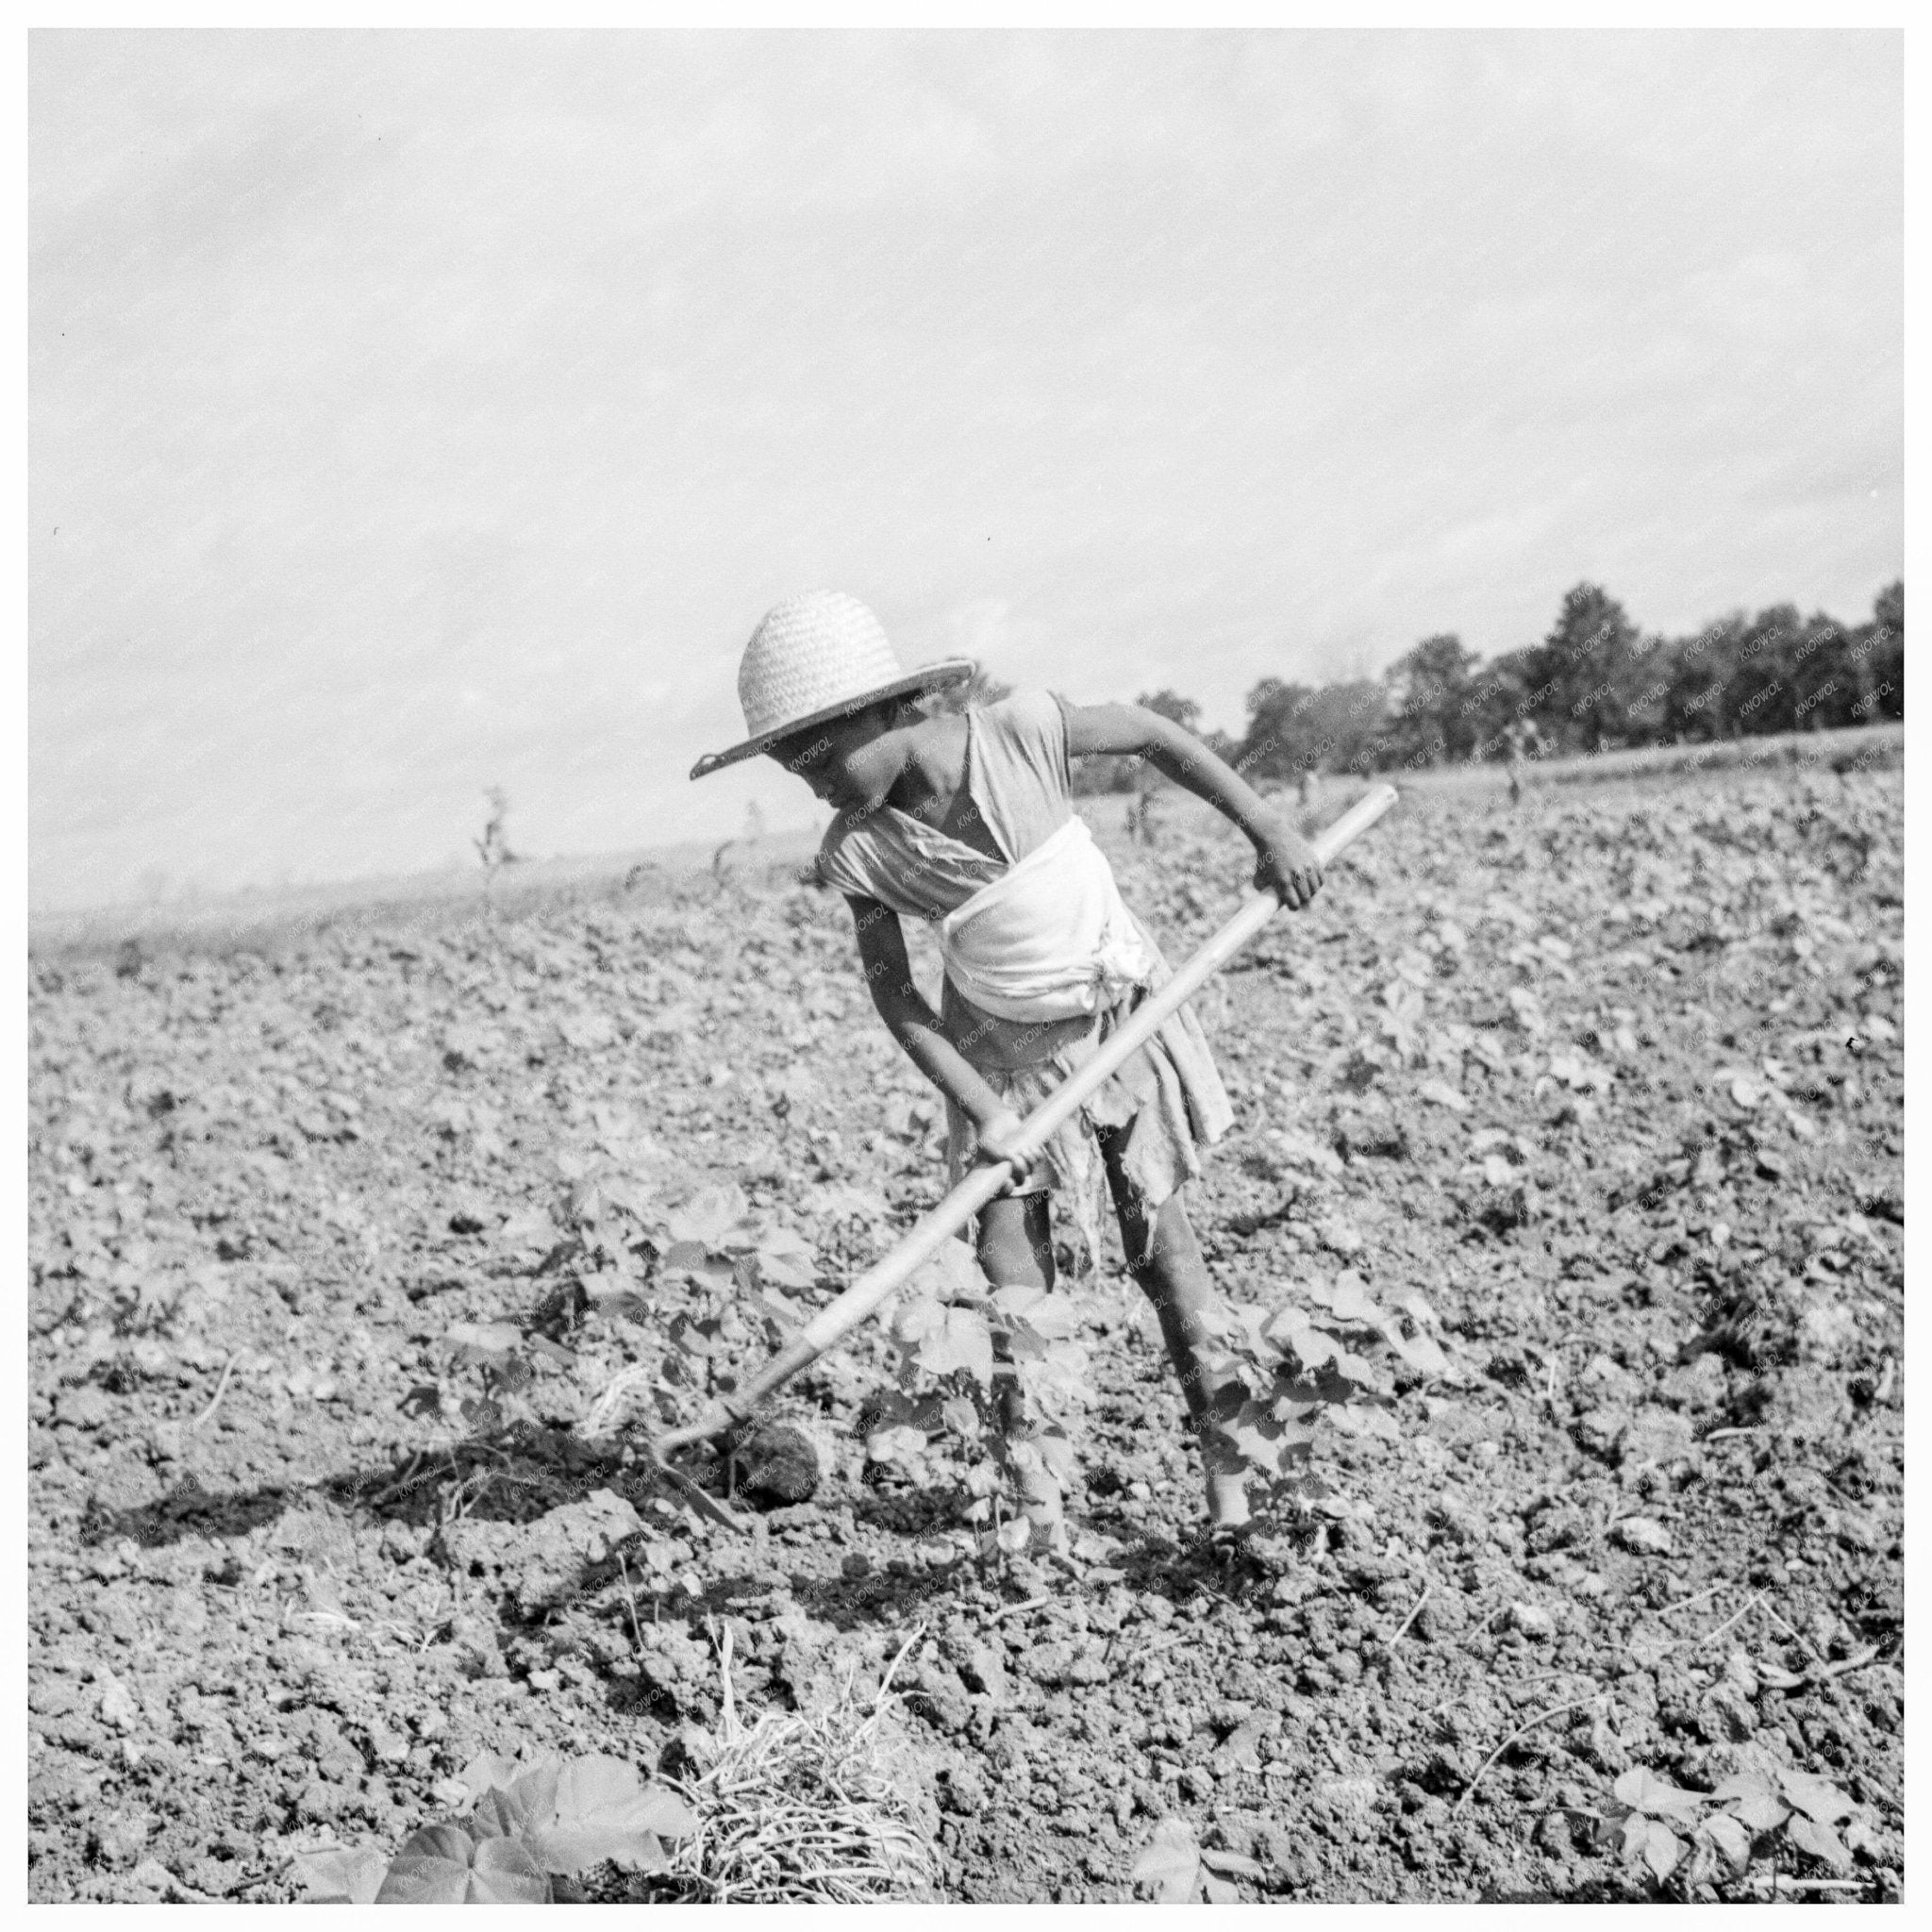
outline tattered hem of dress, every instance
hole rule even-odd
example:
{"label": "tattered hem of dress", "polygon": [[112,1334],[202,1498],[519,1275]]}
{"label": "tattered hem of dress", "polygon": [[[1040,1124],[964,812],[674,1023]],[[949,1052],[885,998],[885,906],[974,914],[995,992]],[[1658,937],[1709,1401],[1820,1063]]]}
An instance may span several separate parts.
{"label": "tattered hem of dress", "polygon": [[[1199,1147],[1218,1141],[1232,1124],[1232,1113],[1197,1025],[1183,1009],[1133,1055],[1048,1141],[1043,1152],[1055,1189],[1068,1196],[1085,1253],[1084,1273],[1099,1267],[1102,1212],[1108,1190],[1096,1133],[1102,1129],[1127,1130],[1121,1163],[1146,1232],[1146,1247],[1139,1257],[1128,1256],[1128,1267],[1138,1269],[1151,1259],[1158,1208],[1187,1181],[1200,1176]],[[1096,1050],[1108,1029],[1103,1028],[1041,1065],[1013,1072],[981,1069],[984,1077],[1023,1117],[1029,1114]],[[974,1123],[948,1102],[948,1180],[955,1185],[971,1164],[975,1140]],[[1180,1074],[1176,1057],[1206,1061],[1208,1090],[1197,1094]],[[1134,1002],[1114,1010],[1116,1023],[1131,1012]],[[1170,1029],[1181,1029],[1181,1039],[1169,1042]]]}

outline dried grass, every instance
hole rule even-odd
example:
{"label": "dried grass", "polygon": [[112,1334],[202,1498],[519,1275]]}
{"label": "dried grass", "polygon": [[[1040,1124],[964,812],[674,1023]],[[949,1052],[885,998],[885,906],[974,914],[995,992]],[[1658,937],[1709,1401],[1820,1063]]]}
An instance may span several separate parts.
{"label": "dried grass", "polygon": [[697,1831],[675,1847],[668,1875],[690,1897],[714,1904],[860,1903],[935,1896],[934,1817],[926,1785],[905,1735],[891,1678],[921,1633],[903,1645],[868,1708],[856,1690],[856,1659],[817,1695],[807,1712],[764,1714],[747,1727],[738,1718],[730,1679],[729,1629],[722,1640],[723,1708],[707,1763],[680,1784],[698,1819]]}

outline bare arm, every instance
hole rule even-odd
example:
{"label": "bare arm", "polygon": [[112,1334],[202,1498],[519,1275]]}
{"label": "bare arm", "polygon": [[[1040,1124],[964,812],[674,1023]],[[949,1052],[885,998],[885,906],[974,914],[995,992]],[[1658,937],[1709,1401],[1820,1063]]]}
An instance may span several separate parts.
{"label": "bare arm", "polygon": [[900,1047],[938,1089],[951,1098],[982,1130],[1012,1111],[966,1058],[913,981],[899,918],[885,905],[868,897],[847,894],[865,978],[876,1010]]}
{"label": "bare arm", "polygon": [[1257,889],[1278,891],[1284,904],[1296,909],[1310,901],[1322,883],[1322,868],[1311,847],[1233,770],[1200,741],[1174,722],[1137,705],[1065,706],[1070,755],[1140,755],[1177,784],[1214,806],[1251,839],[1257,854]]}

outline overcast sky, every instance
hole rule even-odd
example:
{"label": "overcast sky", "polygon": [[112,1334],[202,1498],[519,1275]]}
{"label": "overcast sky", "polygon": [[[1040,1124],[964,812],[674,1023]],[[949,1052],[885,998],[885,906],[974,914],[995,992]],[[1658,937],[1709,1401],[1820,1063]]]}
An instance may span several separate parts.
{"label": "overcast sky", "polygon": [[1572,583],[1602,580],[1650,630],[1787,600],[1857,621],[1901,567],[1901,49],[1896,34],[519,35],[41,32],[31,50],[31,898],[48,909],[173,890],[394,874],[467,857],[491,783],[509,791],[514,845],[581,854],[735,831],[755,796],[774,825],[812,820],[804,787],[754,764],[691,786],[692,758],[739,738],[737,655],[763,608],[800,588],[844,588],[874,606],[907,662],[967,649],[1002,675],[1094,701],[1173,685],[1233,730],[1256,679],[1373,671],[1439,629],[1488,656],[1541,637]]}

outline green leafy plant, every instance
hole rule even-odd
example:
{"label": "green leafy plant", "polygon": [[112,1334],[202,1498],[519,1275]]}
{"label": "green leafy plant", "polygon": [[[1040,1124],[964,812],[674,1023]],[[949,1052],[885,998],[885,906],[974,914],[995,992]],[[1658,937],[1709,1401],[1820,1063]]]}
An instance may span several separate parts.
{"label": "green leafy plant", "polygon": [[743,1192],[735,1183],[703,1185],[666,1196],[626,1175],[616,1164],[567,1163],[571,1186],[563,1209],[569,1239],[552,1258],[580,1288],[588,1305],[651,1321],[664,1321],[673,1344],[697,1363],[714,1356],[718,1341],[749,1341],[751,1329],[725,1330],[734,1303],[785,1327],[794,1322],[788,1298],[814,1286],[819,1273],[814,1249],[797,1233],[772,1221],[755,1222]]}
{"label": "green leafy plant", "polygon": [[934,1437],[949,1433],[974,1456],[968,1465],[966,1520],[979,1531],[984,1553],[1017,1553],[1034,1541],[1060,1541],[1061,1498],[1076,1466],[1068,1423],[1085,1396],[1088,1368],[1070,1299],[1034,1287],[992,1287],[965,1241],[951,1241],[910,1280],[891,1318],[891,1334],[899,1353],[898,1388],[874,1400],[866,1445],[869,1462],[898,1466],[916,1480],[930,1478],[924,1457]]}
{"label": "green leafy plant", "polygon": [[[953,1241],[911,1282],[891,1323],[899,1354],[899,1387],[874,1404],[868,1459],[898,1465],[916,1480],[930,1478],[924,1457],[935,1436],[947,1432],[982,1454],[967,1469],[968,1520],[981,1529],[983,1548],[1016,1553],[1058,1521],[1057,1501],[1077,1466],[1070,1427],[1087,1392],[1087,1357],[1074,1338],[1077,1319],[1071,1297],[1030,1288],[991,1288],[964,1242]],[[1434,1332],[1437,1318],[1422,1296],[1410,1294],[1394,1312],[1374,1303],[1358,1272],[1344,1269],[1331,1285],[1316,1277],[1303,1286],[1307,1307],[1218,1306],[1208,1317],[1216,1338],[1201,1354],[1202,1367],[1221,1393],[1207,1436],[1209,1454],[1248,1478],[1254,1499],[1265,1508],[1298,1507],[1334,1492],[1308,1466],[1320,1419],[1346,1434],[1396,1436],[1389,1407],[1397,1371],[1421,1378],[1442,1374],[1451,1365]],[[1002,1507],[1017,1497],[1018,1514]]]}
{"label": "green leafy plant", "polygon": [[494,1434],[521,1413],[520,1399],[533,1382],[541,1366],[571,1366],[575,1358],[572,1351],[541,1334],[508,1322],[479,1324],[463,1322],[451,1324],[442,1338],[454,1368],[477,1368],[481,1377],[481,1394],[461,1396],[457,1410],[475,1435]]}
{"label": "green leafy plant", "polygon": [[[1836,1828],[1857,1815],[1855,1802],[1828,1782],[1759,1755],[1707,1794],[1673,1787],[1641,1765],[1620,1774],[1612,1789],[1613,1803],[1601,1819],[1600,1833],[1626,1861],[1684,1895],[1703,1885],[1743,1878],[1754,1861],[1769,1859],[1785,1847],[1840,1873],[1850,1868],[1853,1851]],[[1864,1833],[1856,1823],[1846,1837],[1862,1843]]]}
{"label": "green leafy plant", "polygon": [[1393,1312],[1374,1302],[1358,1272],[1344,1268],[1331,1285],[1317,1276],[1303,1284],[1302,1294],[1313,1308],[1288,1302],[1272,1310],[1257,1306],[1220,1304],[1210,1317],[1217,1340],[1200,1355],[1203,1369],[1219,1390],[1208,1450],[1249,1481],[1251,1498],[1266,1510],[1293,1509],[1333,1493],[1331,1486],[1309,1469],[1317,1425],[1323,1420],[1344,1434],[1394,1438],[1399,1431],[1389,1410],[1395,1373],[1390,1358],[1419,1379],[1441,1375],[1451,1365],[1434,1333],[1438,1320],[1423,1296],[1408,1294]]}
{"label": "green leafy plant", "polygon": [[[479,1372],[481,1388],[453,1405],[475,1434],[491,1434],[521,1415],[523,1399],[540,1373],[577,1362],[576,1336],[586,1316],[600,1312],[641,1325],[662,1345],[641,1374],[626,1371],[626,1387],[649,1386],[667,1422],[694,1396],[708,1397],[724,1385],[725,1364],[745,1350],[781,1345],[798,1326],[791,1299],[815,1285],[820,1271],[813,1247],[798,1233],[771,1220],[754,1220],[743,1193],[735,1184],[705,1185],[664,1193],[639,1182],[619,1158],[565,1157],[558,1161],[568,1187],[561,1208],[563,1238],[550,1245],[538,1273],[554,1284],[544,1302],[523,1322],[455,1323],[442,1338],[453,1368]],[[441,1390],[419,1390],[410,1399],[434,1411],[444,1407]]]}
{"label": "green leafy plant", "polygon": [[[953,1240],[908,1285],[890,1324],[898,1352],[897,1386],[872,1401],[866,1436],[867,1462],[930,1484],[933,1442],[950,1436],[967,1452],[965,1517],[988,1555],[1063,1541],[1061,1499],[1078,1466],[1074,1440],[1090,1376],[1073,1294],[991,1285],[965,1241]],[[544,1259],[575,1318],[598,1310],[645,1326],[661,1346],[613,1382],[595,1411],[602,1425],[617,1413],[611,1397],[647,1390],[666,1424],[730,1384],[730,1372],[746,1354],[780,1347],[798,1331],[794,1298],[818,1282],[816,1251],[796,1231],[753,1215],[743,1191],[732,1182],[660,1191],[638,1181],[618,1158],[565,1160],[564,1238]],[[1202,1366],[1221,1393],[1207,1434],[1208,1453],[1244,1476],[1262,1509],[1299,1508],[1334,1492],[1308,1466],[1320,1421],[1349,1435],[1396,1435],[1389,1408],[1397,1379],[1439,1376],[1449,1369],[1433,1309],[1417,1294],[1389,1309],[1375,1303],[1358,1271],[1345,1268],[1332,1282],[1314,1275],[1278,1307],[1219,1305]],[[456,1404],[464,1421],[479,1435],[504,1427],[540,1372],[574,1361],[572,1349],[532,1322],[454,1324],[445,1337],[455,1365],[480,1371],[482,1389]]]}
{"label": "green leafy plant", "polygon": [[1259,1879],[1264,1870],[1256,1860],[1236,1853],[1201,1846],[1191,1824],[1184,1816],[1161,1819],[1130,1872],[1134,1882],[1151,1893],[1156,1903],[1239,1903],[1240,1895],[1233,1878]]}
{"label": "green leafy plant", "polygon": [[[743,1191],[731,1184],[654,1188],[637,1180],[621,1154],[600,1158],[565,1156],[558,1162],[569,1187],[560,1209],[562,1239],[550,1216],[525,1216],[518,1235],[546,1247],[536,1276],[552,1284],[541,1303],[520,1320],[454,1323],[441,1339],[450,1370],[479,1378],[468,1388],[446,1379],[412,1388],[403,1407],[425,1414],[458,1416],[472,1437],[487,1440],[540,1421],[530,1407],[539,1375],[577,1367],[584,1354],[586,1319],[601,1313],[645,1328],[653,1343],[608,1382],[579,1426],[588,1437],[603,1437],[641,1400],[655,1403],[661,1421],[673,1424],[731,1383],[745,1357],[780,1345],[797,1330],[791,1298],[816,1284],[820,1269],[814,1250],[798,1233],[769,1219],[752,1217]],[[688,1482],[675,1486],[684,1506],[705,1513],[700,1493]]]}
{"label": "green leafy plant", "polygon": [[425,1905],[550,1903],[575,1894],[572,1882],[607,1862],[627,1872],[663,1872],[671,1863],[665,1841],[689,1838],[697,1821],[685,1799],[664,1783],[648,1782],[625,1760],[594,1755],[569,1760],[548,1756],[526,1765],[485,1757],[470,1769],[486,1786],[468,1819],[429,1824],[412,1835],[391,1859],[375,1851],[335,1849],[300,1855],[298,1868],[308,1902],[398,1903]]}

